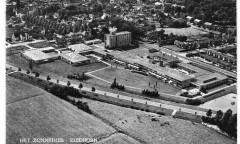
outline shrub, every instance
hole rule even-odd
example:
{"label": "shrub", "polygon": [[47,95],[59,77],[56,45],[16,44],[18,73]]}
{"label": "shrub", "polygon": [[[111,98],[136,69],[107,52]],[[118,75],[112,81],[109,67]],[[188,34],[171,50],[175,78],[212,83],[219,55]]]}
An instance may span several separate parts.
{"label": "shrub", "polygon": [[201,104],[201,100],[197,99],[186,99],[186,103],[192,105],[200,105]]}

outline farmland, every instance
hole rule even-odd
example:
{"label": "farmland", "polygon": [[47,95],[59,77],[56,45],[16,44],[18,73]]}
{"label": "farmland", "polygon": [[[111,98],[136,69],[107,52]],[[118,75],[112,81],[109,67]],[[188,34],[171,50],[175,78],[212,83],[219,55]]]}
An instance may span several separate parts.
{"label": "farmland", "polygon": [[[11,79],[7,78],[7,84],[9,84],[8,89],[7,97],[12,98],[8,102],[7,106],[6,117],[7,121],[6,125],[7,133],[7,144],[12,144],[19,143],[19,138],[31,138],[35,137],[48,138],[50,137],[55,138],[63,138],[67,142],[70,137],[85,137],[101,139],[109,136],[114,133],[115,133],[115,129],[109,126],[93,116],[86,113],[80,110],[76,107],[71,104],[52,95],[40,89],[33,86],[27,84],[21,81]],[[17,94],[21,89],[24,93]],[[21,100],[15,97],[21,97]],[[22,85],[19,88],[18,85]],[[16,92],[12,92],[16,90]]]}
{"label": "farmland", "polygon": [[[179,119],[175,119],[170,116],[159,116],[155,114],[143,112],[138,110],[128,109],[130,108],[124,108],[117,106],[100,102],[85,99],[89,105],[91,110],[97,113],[110,121],[121,128],[128,133],[145,141],[150,144],[161,143],[173,144],[177,142],[186,144],[199,143],[207,144],[211,143],[226,144],[235,144],[236,142],[213,131],[199,124]],[[155,116],[160,121],[151,121],[151,116]],[[169,125],[164,125],[164,122],[169,122]]]}
{"label": "farmland", "polygon": [[[112,68],[109,67],[99,71],[91,73],[92,74],[95,76],[99,77],[110,82],[113,82],[114,78],[116,78],[118,83],[127,86],[136,87],[141,89],[145,89],[154,90],[153,84],[154,85],[157,81],[157,85],[156,89],[160,92],[162,93],[175,94],[179,91],[178,89],[166,84],[155,78],[136,73],[132,73],[131,71],[125,69],[119,68],[114,67]],[[151,85],[149,86],[149,81]]]}

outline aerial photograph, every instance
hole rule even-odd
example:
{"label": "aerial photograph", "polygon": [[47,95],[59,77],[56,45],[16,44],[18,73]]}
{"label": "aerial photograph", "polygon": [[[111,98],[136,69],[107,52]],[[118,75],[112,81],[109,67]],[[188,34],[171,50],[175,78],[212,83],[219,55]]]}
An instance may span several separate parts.
{"label": "aerial photograph", "polygon": [[4,40],[5,52],[5,63],[4,74],[6,86],[5,139],[6,144],[31,144],[35,143],[46,144],[174,144],[237,144],[237,0],[232,0],[6,0],[4,4],[5,10],[4,26],[6,35]]}

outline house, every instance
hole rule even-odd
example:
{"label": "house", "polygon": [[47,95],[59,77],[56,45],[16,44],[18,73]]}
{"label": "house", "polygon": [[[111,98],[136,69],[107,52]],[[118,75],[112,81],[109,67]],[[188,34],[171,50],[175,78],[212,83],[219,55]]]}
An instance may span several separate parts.
{"label": "house", "polygon": [[194,18],[190,16],[186,16],[186,20],[189,22]]}
{"label": "house", "polygon": [[206,28],[211,29],[212,29],[212,23],[206,22],[205,21],[204,25]]}
{"label": "house", "polygon": [[201,20],[197,19],[194,20],[194,25],[198,25],[198,27],[201,23]]}

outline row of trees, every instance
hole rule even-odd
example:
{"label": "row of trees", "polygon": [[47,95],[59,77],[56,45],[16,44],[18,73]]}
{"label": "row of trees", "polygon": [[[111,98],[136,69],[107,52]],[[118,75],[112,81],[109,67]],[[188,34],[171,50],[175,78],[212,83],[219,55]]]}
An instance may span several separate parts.
{"label": "row of trees", "polygon": [[159,97],[160,95],[159,96],[158,91],[155,91],[145,90],[145,88],[142,92],[143,95],[146,95],[152,97]]}
{"label": "row of trees", "polygon": [[211,109],[206,113],[207,117],[206,116],[202,116],[202,121],[206,123],[210,123],[211,124],[216,125],[223,131],[229,134],[229,136],[233,136],[233,137],[237,138],[237,114],[232,114],[232,110],[231,109],[227,110],[224,114],[220,109],[216,114],[215,117],[212,117],[212,111]]}
{"label": "row of trees", "polygon": [[91,111],[87,103],[86,102],[78,101],[73,100],[68,97],[69,96],[80,98],[82,97],[82,96],[79,90],[72,87],[67,86],[53,85],[50,89],[50,93],[52,93],[54,95],[59,97],[60,98],[68,101],[74,105],[75,105],[80,109],[86,112],[91,113]]}
{"label": "row of trees", "polygon": [[82,74],[77,73],[67,74],[67,78],[70,79],[75,79],[81,81],[89,79],[90,78],[86,75],[85,75],[84,71]]}

